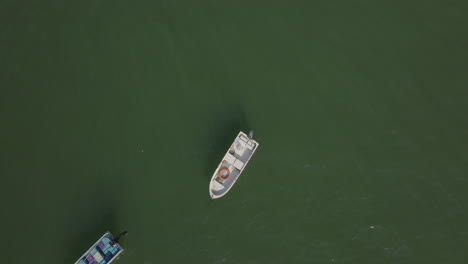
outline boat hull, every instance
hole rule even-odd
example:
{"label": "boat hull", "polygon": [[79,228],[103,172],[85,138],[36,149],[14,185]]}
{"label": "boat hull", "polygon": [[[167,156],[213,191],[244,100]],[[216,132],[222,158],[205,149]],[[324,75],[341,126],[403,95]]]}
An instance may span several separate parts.
{"label": "boat hull", "polygon": [[114,238],[110,232],[106,232],[99,240],[78,259],[74,264],[110,264],[119,258],[120,254],[122,254],[124,250],[118,242],[113,242]]}
{"label": "boat hull", "polygon": [[211,199],[216,199],[225,195],[232,187],[238,179],[260,144],[241,131],[237,136],[216,169],[211,179],[209,187],[209,191]]}

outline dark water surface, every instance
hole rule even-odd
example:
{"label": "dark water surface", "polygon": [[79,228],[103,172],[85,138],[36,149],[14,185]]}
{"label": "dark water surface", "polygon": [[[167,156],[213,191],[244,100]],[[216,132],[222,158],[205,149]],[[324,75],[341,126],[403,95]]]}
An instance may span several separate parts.
{"label": "dark water surface", "polygon": [[[89,1],[24,1],[0,0],[0,95],[1,263],[72,263],[106,231],[130,231],[121,244],[127,249],[118,264],[205,263],[286,263],[464,263],[468,258],[468,1]],[[211,202],[207,184],[218,162],[238,131],[253,129],[261,146],[238,182],[227,196]]]}

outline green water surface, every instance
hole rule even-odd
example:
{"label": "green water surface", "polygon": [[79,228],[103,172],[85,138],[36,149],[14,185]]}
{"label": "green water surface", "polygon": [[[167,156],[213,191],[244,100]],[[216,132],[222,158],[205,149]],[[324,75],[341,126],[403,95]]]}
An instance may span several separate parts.
{"label": "green water surface", "polygon": [[[130,231],[121,244],[126,250],[118,264],[201,263],[205,264],[376,263],[440,264],[468,263],[468,1],[338,1],[190,1],[50,0],[36,1],[0,0],[0,90],[1,264],[72,263],[105,232]],[[260,147],[241,177],[226,197],[213,201],[209,198],[208,185],[211,175],[237,133],[253,129]]]}

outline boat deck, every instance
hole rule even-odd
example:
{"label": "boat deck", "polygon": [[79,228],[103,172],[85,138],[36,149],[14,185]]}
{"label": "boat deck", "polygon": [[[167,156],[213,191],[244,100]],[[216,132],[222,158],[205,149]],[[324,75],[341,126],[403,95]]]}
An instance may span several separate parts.
{"label": "boat deck", "polygon": [[123,252],[123,248],[117,243],[112,245],[112,241],[114,238],[110,232],[107,232],[74,264],[109,264],[113,262]]}
{"label": "boat deck", "polygon": [[214,176],[210,186],[212,194],[217,197],[222,195],[228,191],[232,186],[238,178],[243,170],[255,151],[258,144],[257,142],[250,138],[245,134],[241,132],[236,138],[223,158],[217,170],[215,172],[216,176],[221,168],[227,168],[230,173],[229,179],[225,180],[221,180]]}

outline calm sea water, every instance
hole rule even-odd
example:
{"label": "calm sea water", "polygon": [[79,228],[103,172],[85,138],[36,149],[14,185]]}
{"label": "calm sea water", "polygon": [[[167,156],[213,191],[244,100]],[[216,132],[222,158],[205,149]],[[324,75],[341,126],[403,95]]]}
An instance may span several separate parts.
{"label": "calm sea water", "polygon": [[[121,244],[127,249],[118,264],[192,263],[269,263],[466,263],[468,240],[468,89],[468,5],[466,1],[183,1],[18,1],[0,0],[0,146],[2,263],[72,263],[106,231],[130,231]],[[208,182],[221,157],[238,132],[253,129],[261,146],[240,179],[227,196],[213,202],[208,196]]]}

